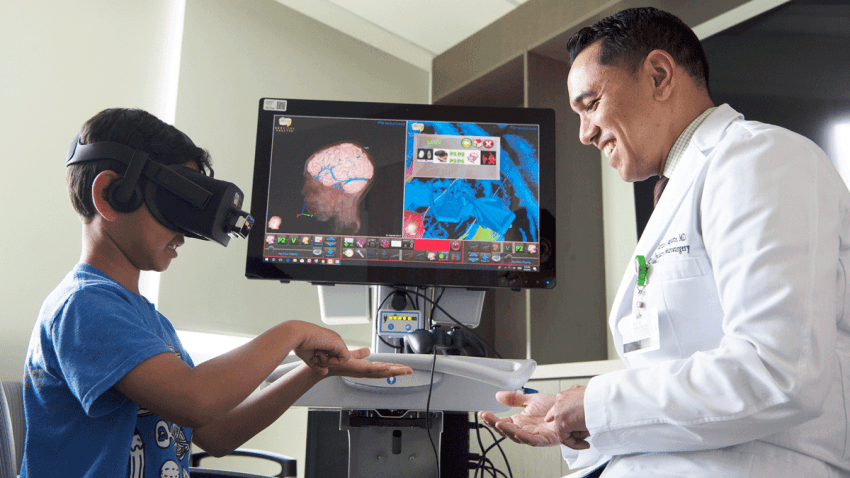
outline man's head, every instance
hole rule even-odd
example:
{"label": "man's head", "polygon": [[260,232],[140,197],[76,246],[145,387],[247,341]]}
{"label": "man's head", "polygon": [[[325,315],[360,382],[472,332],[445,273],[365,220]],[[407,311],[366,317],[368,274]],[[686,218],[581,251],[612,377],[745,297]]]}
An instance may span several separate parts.
{"label": "man's head", "polygon": [[619,66],[634,75],[652,50],[665,50],[697,83],[708,91],[709,68],[707,59],[700,41],[694,32],[676,16],[651,7],[624,10],[603,19],[591,26],[582,29],[570,39],[567,46],[572,63],[583,50],[600,41],[600,47],[597,60],[602,66]]}
{"label": "man's head", "polygon": [[[147,153],[150,159],[167,166],[176,165],[192,165],[202,172],[211,169],[210,157],[207,151],[196,146],[186,135],[147,112],[136,109],[121,109],[117,108],[104,110],[90,119],[84,124],[80,133],[79,142],[82,145],[106,141],[115,142]],[[68,166],[66,176],[70,198],[73,206],[85,222],[90,222],[97,212],[92,199],[92,186],[95,179],[101,172],[109,170],[123,175],[126,169],[125,164],[115,160],[105,159],[85,162]]]}
{"label": "man's head", "polygon": [[572,63],[568,84],[571,107],[581,118],[580,139],[584,144],[593,145],[608,154],[610,165],[618,170],[624,181],[638,181],[662,173],[666,157],[676,139],[690,122],[712,105],[707,86],[708,68],[702,47],[694,33],[676,17],[653,8],[641,8],[622,11],[578,32],[568,43]]}

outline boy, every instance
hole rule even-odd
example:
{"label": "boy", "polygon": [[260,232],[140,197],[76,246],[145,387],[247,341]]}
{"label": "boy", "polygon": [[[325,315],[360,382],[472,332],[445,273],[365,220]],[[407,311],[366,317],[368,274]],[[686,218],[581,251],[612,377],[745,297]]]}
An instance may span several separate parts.
{"label": "boy", "polygon": [[[190,443],[194,442],[215,456],[226,455],[276,420],[296,399],[325,376],[342,375],[378,378],[413,373],[408,367],[365,361],[368,349],[348,350],[339,335],[327,329],[301,321],[285,321],[243,346],[195,367],[179,340],[170,322],[139,294],[138,285],[141,270],[165,271],[184,242],[184,233],[169,228],[152,215],[144,199],[133,203],[117,184],[134,168],[113,159],[100,159],[67,165],[70,200],[82,218],[82,250],[80,261],[44,302],[31,337],[24,373],[24,404],[27,427],[21,477],[74,476],[102,476],[157,477],[163,472],[188,477]],[[204,174],[210,167],[209,155],[178,130],[142,110],[109,109],[94,116],[81,129],[79,145],[111,141],[145,153],[151,161],[167,166],[186,166]],[[307,363],[257,393],[251,395],[292,350]],[[123,188],[141,197],[147,178],[137,174],[139,188]]]}

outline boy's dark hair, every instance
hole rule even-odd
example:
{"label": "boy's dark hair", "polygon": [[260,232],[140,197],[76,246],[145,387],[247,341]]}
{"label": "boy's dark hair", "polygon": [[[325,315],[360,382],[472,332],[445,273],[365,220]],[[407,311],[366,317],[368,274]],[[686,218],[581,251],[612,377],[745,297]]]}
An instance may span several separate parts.
{"label": "boy's dark hair", "polygon": [[[196,146],[188,137],[173,126],[166,123],[151,114],[139,109],[114,108],[102,111],[87,121],[80,131],[79,143],[84,145],[102,141],[116,142],[147,153],[150,159],[165,165],[180,165],[194,162],[201,172],[212,171],[209,153],[202,148]],[[68,166],[66,176],[69,194],[73,206],[85,222],[90,221],[96,213],[92,198],[92,184],[97,175],[106,170],[111,170],[123,175],[127,165],[115,160],[105,159],[75,164]]]}
{"label": "boy's dark hair", "polygon": [[567,45],[571,63],[587,47],[601,40],[599,56],[597,60],[601,65],[613,65],[623,68],[632,74],[636,73],[639,66],[651,51],[658,49],[668,52],[677,63],[681,65],[698,84],[708,90],[709,69],[707,58],[698,37],[687,25],[674,15],[651,7],[624,10],[603,19],[591,26],[583,28],[570,39]]}

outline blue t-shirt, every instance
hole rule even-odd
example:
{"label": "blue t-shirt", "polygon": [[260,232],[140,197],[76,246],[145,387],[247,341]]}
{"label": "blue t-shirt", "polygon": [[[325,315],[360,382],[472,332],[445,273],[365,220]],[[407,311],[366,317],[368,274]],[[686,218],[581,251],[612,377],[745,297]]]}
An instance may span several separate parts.
{"label": "blue t-shirt", "polygon": [[175,353],[191,366],[195,366],[181,344],[171,323],[144,298],[133,293],[92,266],[79,263],[51,293],[43,304],[31,336],[24,372],[24,410],[27,424],[21,478],[62,477],[158,477],[188,478],[191,429],[177,426],[141,407],[113,387],[125,374],[147,358],[163,353]]}

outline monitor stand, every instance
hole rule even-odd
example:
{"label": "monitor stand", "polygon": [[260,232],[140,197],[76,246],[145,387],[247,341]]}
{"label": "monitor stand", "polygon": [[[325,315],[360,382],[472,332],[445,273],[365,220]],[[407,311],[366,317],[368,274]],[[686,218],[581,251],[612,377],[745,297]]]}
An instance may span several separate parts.
{"label": "monitor stand", "polygon": [[[534,361],[437,354],[419,354],[405,353],[396,345],[408,330],[401,331],[416,318],[416,328],[423,328],[431,316],[430,302],[419,296],[418,307],[409,307],[415,294],[411,291],[405,301],[399,300],[395,304],[408,303],[407,308],[385,309],[395,289],[377,287],[378,292],[373,296],[375,316],[373,343],[387,344],[388,352],[377,346],[367,360],[398,363],[410,366],[415,372],[411,375],[381,379],[360,379],[345,377],[331,377],[323,380],[297,400],[293,405],[330,410],[338,420],[337,430],[348,433],[348,477],[373,476],[411,478],[437,477],[436,456],[444,456],[450,451],[452,468],[462,470],[468,477],[469,413],[482,410],[498,412],[510,409],[495,400],[495,394],[502,390],[518,390],[525,386],[536,366]],[[478,324],[484,291],[473,291],[478,301],[464,301],[452,290],[450,297],[464,307],[442,306],[453,302],[440,300],[442,309],[435,310],[433,316],[446,312],[467,323]],[[281,365],[267,380],[272,381],[296,367],[298,363]],[[436,294],[441,291],[415,289],[415,293]],[[448,441],[456,440],[459,435],[464,443],[452,443],[451,449],[446,447]],[[396,333],[381,340],[380,333]],[[441,478],[447,478],[455,475],[440,473]],[[390,315],[380,315],[386,309]]]}
{"label": "monitor stand", "polygon": [[[401,476],[407,478],[422,476],[436,476],[436,461],[433,449],[428,438],[413,440],[426,431],[421,428],[362,427],[358,440],[352,440],[351,425],[345,421],[354,412],[313,409],[308,411],[307,446],[305,464],[305,478],[346,478],[350,476]],[[432,437],[438,437],[439,463],[441,478],[469,478],[469,453],[470,439],[469,414],[457,412],[432,412],[440,417],[440,422],[433,421],[433,427],[440,427],[443,433],[437,434],[432,427]],[[381,462],[391,464],[389,473],[384,470],[376,471],[370,465]],[[349,454],[354,454],[359,457],[351,475],[349,471]],[[371,447],[361,446],[364,435],[370,435]]]}

